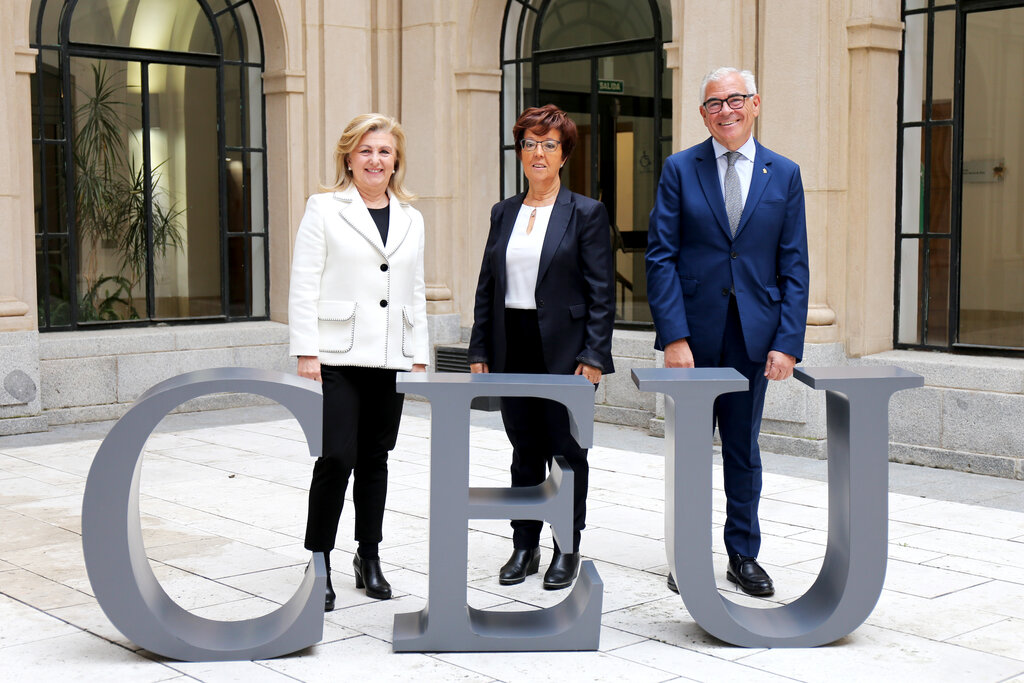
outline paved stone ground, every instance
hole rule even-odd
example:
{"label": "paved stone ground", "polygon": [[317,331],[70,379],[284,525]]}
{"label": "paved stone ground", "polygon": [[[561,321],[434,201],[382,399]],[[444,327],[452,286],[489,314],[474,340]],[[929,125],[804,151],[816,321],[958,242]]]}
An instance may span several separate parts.
{"label": "paved stone ground", "polygon": [[[741,649],[713,640],[691,621],[679,598],[665,589],[662,440],[625,427],[596,425],[584,556],[594,561],[606,587],[600,652],[537,654],[392,654],[390,642],[394,614],[422,608],[427,585],[428,405],[410,400],[393,457],[382,560],[397,597],[385,602],[370,600],[354,588],[350,568],[352,516],[347,505],[334,561],[338,608],[327,616],[323,642],[304,652],[270,661],[192,664],[168,661],[136,648],[110,625],[92,596],[81,555],[80,503],[90,462],[111,423],[65,427],[43,434],[0,438],[0,680],[235,681],[337,680],[564,681],[795,681],[1024,681],[1024,483],[892,464],[889,561],[885,590],[868,622],[835,644],[815,649]],[[311,461],[297,425],[279,406],[168,416],[148,443],[143,472],[141,510],[148,555],[165,590],[185,608],[213,619],[242,619],[265,613],[292,595],[309,556],[301,545]],[[772,601],[754,601],[725,581],[719,528],[715,531],[719,588],[742,603],[769,605],[794,599],[811,585],[824,555],[827,493],[824,462],[767,454],[762,513],[764,537],[761,559],[779,587]],[[507,522],[470,522],[469,601],[475,607],[513,609],[552,605],[566,593],[542,591],[539,573],[520,586],[499,587],[495,574],[511,548]],[[476,413],[471,437],[473,485],[506,484],[510,448],[495,414]],[[725,514],[719,467],[715,467],[714,522],[719,526]],[[550,536],[544,537],[544,565],[550,556]]]}

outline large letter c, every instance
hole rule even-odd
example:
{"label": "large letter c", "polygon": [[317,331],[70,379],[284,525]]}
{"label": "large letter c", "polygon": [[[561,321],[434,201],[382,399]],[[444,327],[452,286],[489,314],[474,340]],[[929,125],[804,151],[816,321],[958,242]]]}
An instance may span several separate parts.
{"label": "large letter c", "polygon": [[185,401],[211,393],[240,392],[262,395],[284,405],[297,419],[304,432],[311,455],[318,457],[321,451],[322,393],[317,383],[281,372],[246,368],[220,368],[182,374],[154,386],[115,424],[96,454],[87,479],[82,512],[82,539],[86,568],[96,599],[111,622],[130,640],[156,654],[184,661],[252,660],[280,656],[311,646],[323,638],[323,597],[326,586],[326,570],[322,553],[314,553],[299,589],[288,602],[269,614],[245,621],[222,622],[195,616],[175,603],[160,586],[145,554],[139,514],[139,487],[143,448],[151,433],[166,414]]}

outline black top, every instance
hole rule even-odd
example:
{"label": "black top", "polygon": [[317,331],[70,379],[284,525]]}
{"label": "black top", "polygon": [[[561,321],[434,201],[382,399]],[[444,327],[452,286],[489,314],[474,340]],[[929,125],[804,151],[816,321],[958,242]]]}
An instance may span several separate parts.
{"label": "black top", "polygon": [[390,207],[386,206],[382,208],[367,208],[376,225],[381,236],[382,241],[386,246],[389,226],[389,215]]}

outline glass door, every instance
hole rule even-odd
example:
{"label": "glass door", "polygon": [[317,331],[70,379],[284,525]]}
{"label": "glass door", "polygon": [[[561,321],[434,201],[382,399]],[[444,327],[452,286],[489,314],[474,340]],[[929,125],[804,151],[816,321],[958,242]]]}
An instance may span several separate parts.
{"label": "glass door", "polygon": [[1020,114],[1024,107],[1024,7],[965,13],[961,211],[958,343],[964,345],[1023,349],[1024,345],[1024,129]]}
{"label": "glass door", "polygon": [[[657,131],[654,85],[650,76],[654,71],[654,52],[643,52],[602,57],[592,56],[574,60],[536,64],[536,103],[552,103],[567,112],[577,125],[580,137],[576,149],[562,170],[562,183],[574,192],[595,198],[604,203],[609,215],[615,264],[616,318],[619,323],[648,325],[652,320],[646,298],[645,259],[648,217],[656,194],[657,172],[663,152]],[[666,126],[671,119],[669,112],[662,112]]]}

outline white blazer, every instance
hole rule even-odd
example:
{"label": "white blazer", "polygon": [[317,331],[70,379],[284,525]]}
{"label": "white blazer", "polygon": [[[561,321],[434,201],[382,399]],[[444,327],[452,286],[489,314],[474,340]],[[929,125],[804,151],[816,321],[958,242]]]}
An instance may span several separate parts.
{"label": "white blazer", "polygon": [[318,356],[322,364],[410,370],[413,364],[429,364],[424,272],[424,226],[421,213],[391,195],[389,232],[386,246],[357,189],[351,185],[343,191],[314,194],[309,198],[296,238],[292,265],[289,298],[290,355],[297,356]]}

